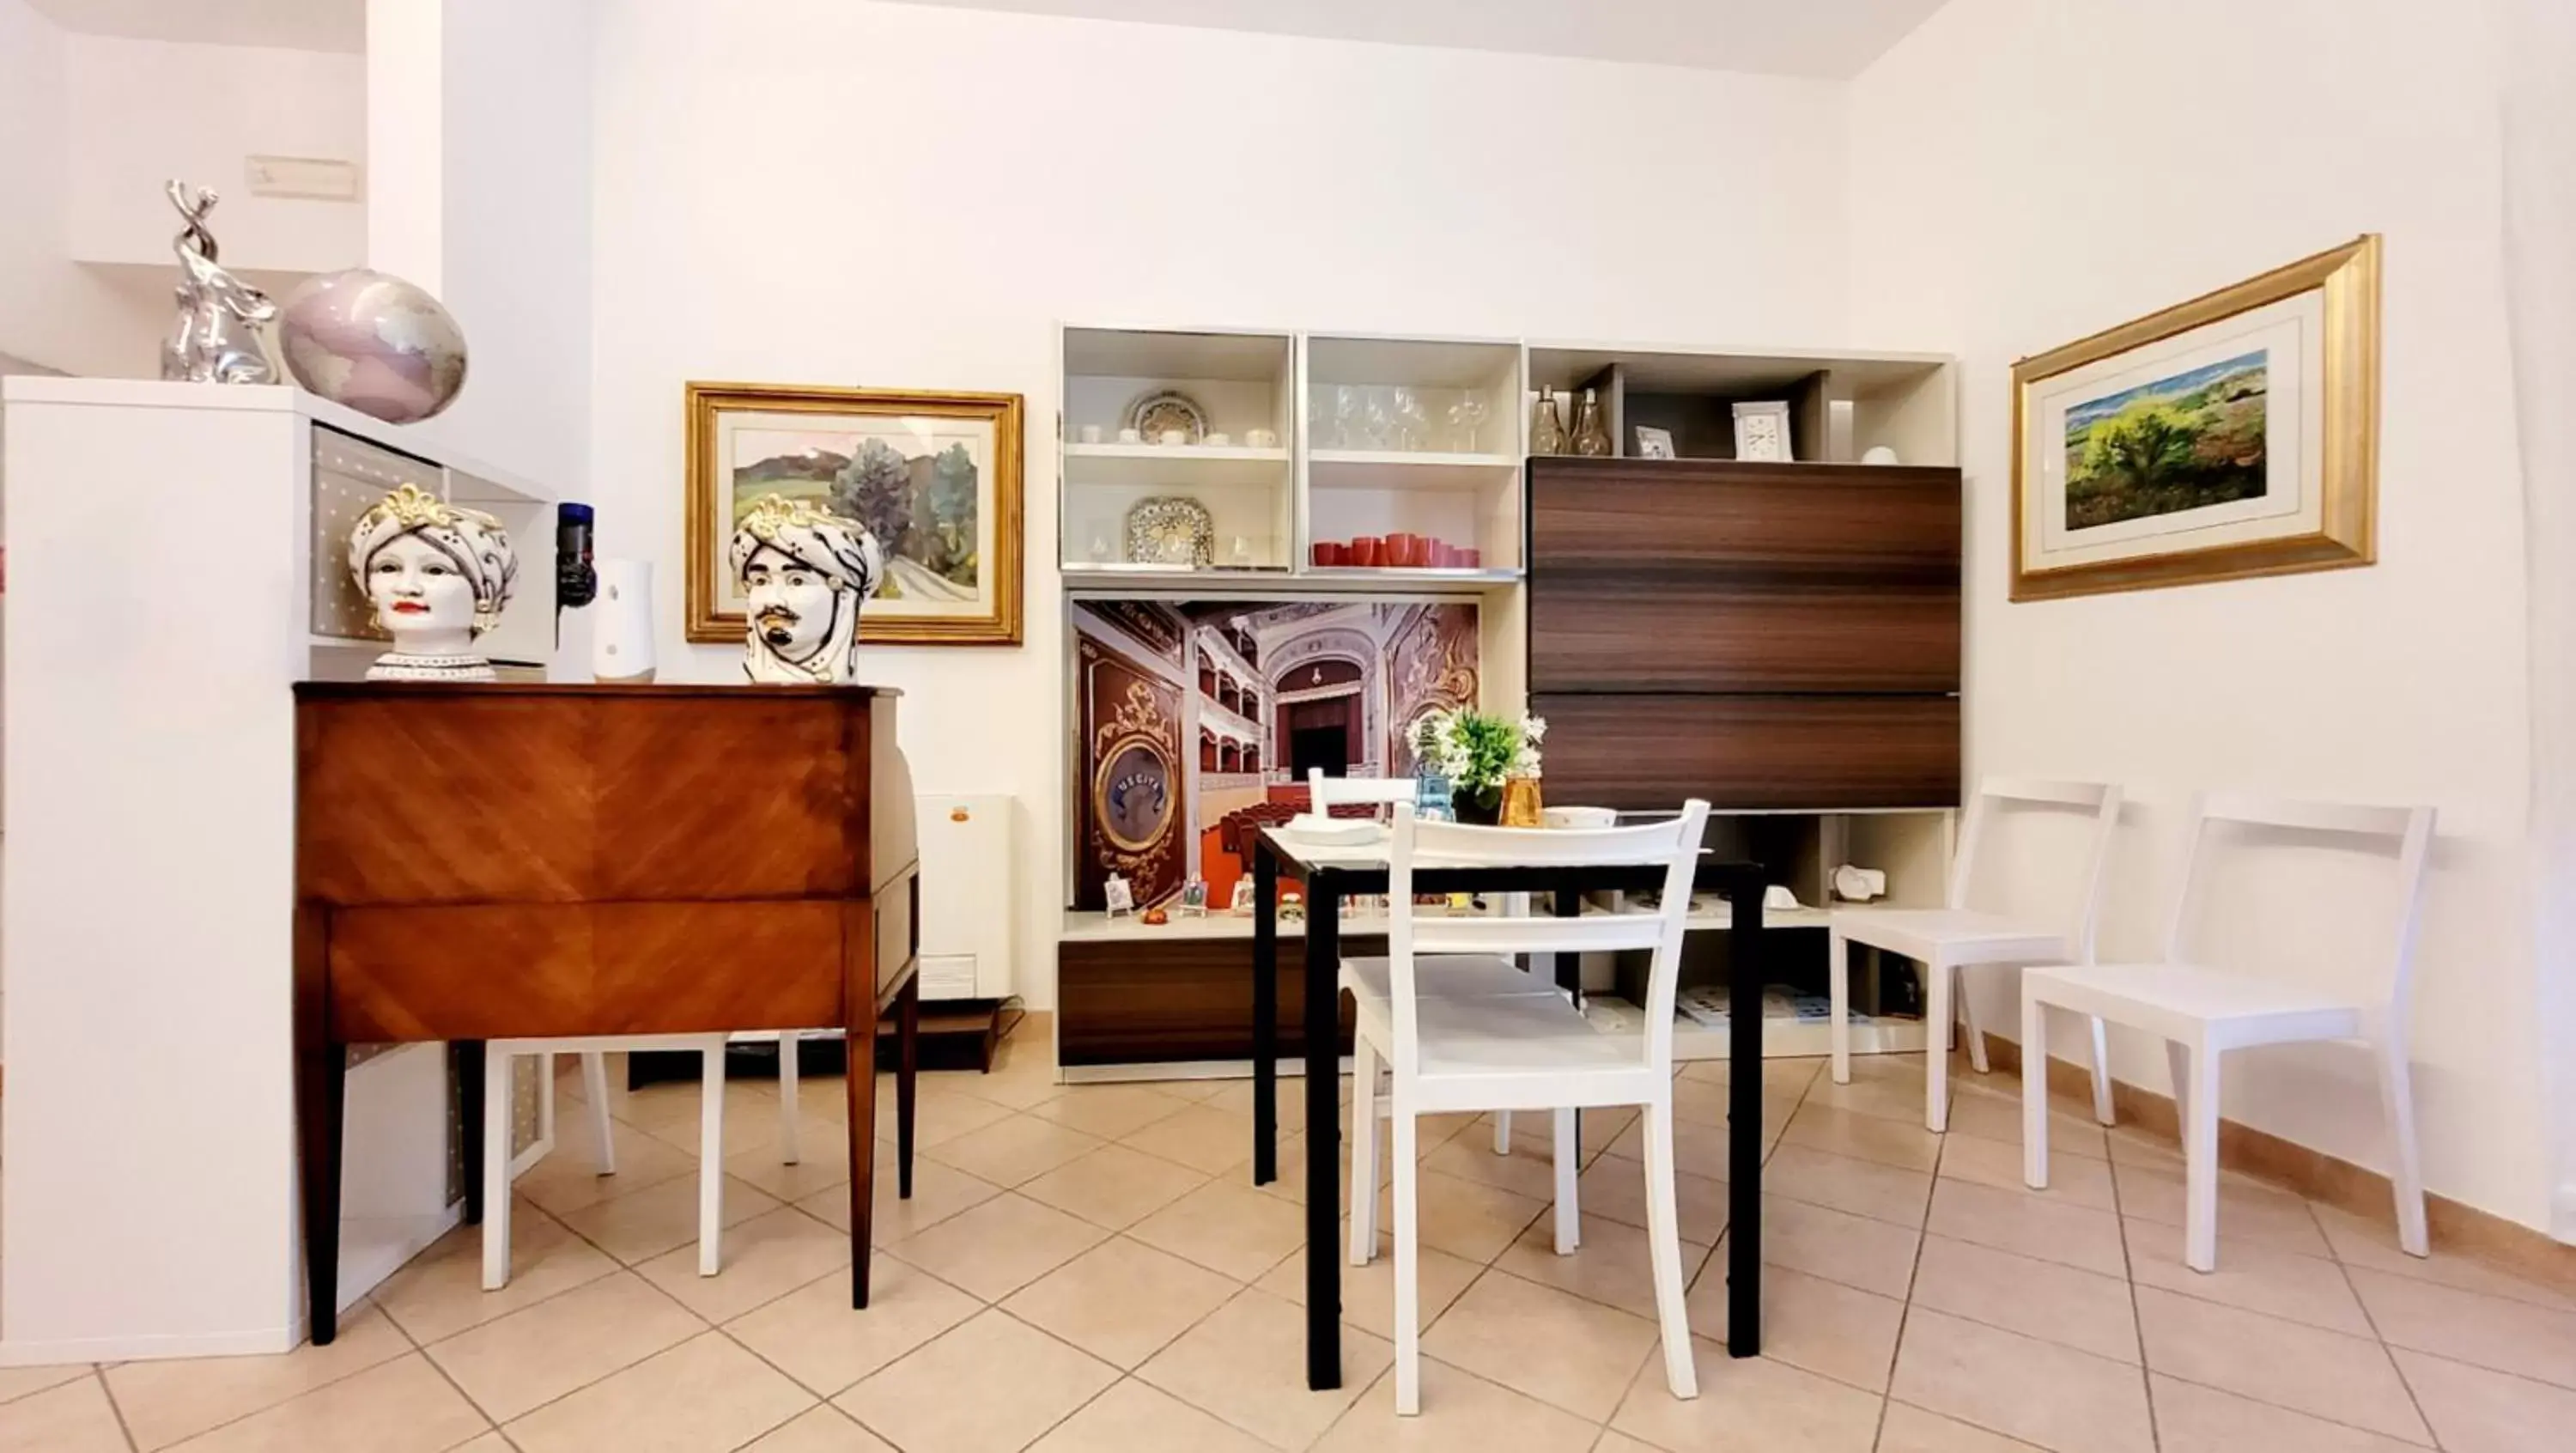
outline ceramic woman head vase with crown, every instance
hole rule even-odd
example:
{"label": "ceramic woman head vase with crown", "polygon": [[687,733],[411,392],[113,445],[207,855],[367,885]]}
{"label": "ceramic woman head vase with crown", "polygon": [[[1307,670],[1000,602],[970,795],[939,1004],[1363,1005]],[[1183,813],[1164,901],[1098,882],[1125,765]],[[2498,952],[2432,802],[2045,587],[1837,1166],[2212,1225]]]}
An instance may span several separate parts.
{"label": "ceramic woman head vase with crown", "polygon": [[395,646],[369,668],[369,680],[494,680],[493,668],[475,649],[475,640],[495,627],[514,590],[517,564],[514,551],[498,520],[486,513],[451,504],[406,483],[368,509],[350,530],[348,566]]}

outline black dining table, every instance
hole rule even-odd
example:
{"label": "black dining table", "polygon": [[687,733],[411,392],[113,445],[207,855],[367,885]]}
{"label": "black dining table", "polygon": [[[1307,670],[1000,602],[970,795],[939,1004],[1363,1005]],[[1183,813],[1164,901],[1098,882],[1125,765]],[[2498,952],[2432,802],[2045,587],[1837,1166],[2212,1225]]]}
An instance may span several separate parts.
{"label": "black dining table", "polygon": [[[1340,1106],[1335,1087],[1339,1076],[1339,940],[1344,899],[1388,892],[1387,840],[1332,844],[1299,840],[1272,828],[1259,832],[1252,857],[1256,904],[1253,985],[1255,1185],[1277,1179],[1278,915],[1282,876],[1302,880],[1305,912],[1303,1035],[1306,1117],[1306,1293],[1308,1385],[1317,1391],[1340,1387]],[[1730,902],[1729,1059],[1754,1070],[1729,1076],[1728,1351],[1738,1358],[1759,1353],[1763,1044],[1763,869],[1752,862],[1703,862],[1695,874],[1695,887],[1720,893]],[[1577,915],[1588,892],[1659,890],[1666,870],[1653,864],[1575,866],[1416,866],[1412,879],[1416,894],[1543,894],[1557,915]],[[1578,956],[1557,955],[1558,984],[1580,997]]]}

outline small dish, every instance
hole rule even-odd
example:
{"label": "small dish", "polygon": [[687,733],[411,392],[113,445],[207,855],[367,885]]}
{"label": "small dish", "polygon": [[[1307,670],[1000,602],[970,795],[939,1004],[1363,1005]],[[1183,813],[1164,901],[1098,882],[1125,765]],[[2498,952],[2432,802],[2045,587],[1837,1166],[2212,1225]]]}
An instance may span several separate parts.
{"label": "small dish", "polygon": [[1164,435],[1171,430],[1181,432],[1183,444],[1197,444],[1207,432],[1205,412],[1195,399],[1176,390],[1164,390],[1146,394],[1129,407],[1127,426],[1138,430],[1143,440],[1165,443]]}

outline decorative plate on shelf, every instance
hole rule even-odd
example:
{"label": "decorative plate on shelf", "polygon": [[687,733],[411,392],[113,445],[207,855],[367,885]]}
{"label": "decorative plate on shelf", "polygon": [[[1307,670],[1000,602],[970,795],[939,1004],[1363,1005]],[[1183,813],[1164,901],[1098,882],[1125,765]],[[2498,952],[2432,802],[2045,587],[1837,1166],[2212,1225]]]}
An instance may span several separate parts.
{"label": "decorative plate on shelf", "polygon": [[1130,508],[1125,516],[1126,556],[1128,562],[1182,568],[1207,568],[1213,565],[1213,521],[1208,508],[1196,499],[1183,496],[1166,496],[1143,499]]}
{"label": "decorative plate on shelf", "polygon": [[1177,390],[1163,390],[1142,396],[1129,408],[1126,426],[1137,429],[1146,444],[1160,443],[1164,431],[1179,429],[1186,434],[1188,444],[1197,445],[1207,433],[1205,412],[1195,400]]}

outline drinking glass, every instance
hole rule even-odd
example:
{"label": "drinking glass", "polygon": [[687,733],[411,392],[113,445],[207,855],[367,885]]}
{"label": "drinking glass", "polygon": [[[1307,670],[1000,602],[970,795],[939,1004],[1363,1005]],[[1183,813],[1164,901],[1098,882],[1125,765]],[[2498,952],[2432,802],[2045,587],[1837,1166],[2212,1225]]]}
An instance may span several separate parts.
{"label": "drinking glass", "polygon": [[1463,393],[1458,401],[1448,409],[1449,423],[1464,434],[1464,452],[1478,453],[1478,431],[1488,412],[1488,406],[1481,394],[1471,390]]}
{"label": "drinking glass", "polygon": [[1359,390],[1363,397],[1363,437],[1360,447],[1371,450],[1387,449],[1395,428],[1395,414],[1389,389],[1370,387]]}
{"label": "drinking glass", "polygon": [[1416,390],[1399,386],[1388,390],[1397,433],[1397,446],[1406,451],[1418,451],[1430,448],[1430,411]]}
{"label": "drinking glass", "polygon": [[1367,390],[1351,385],[1335,386],[1335,447],[1350,450],[1367,447],[1363,441],[1366,424]]}

